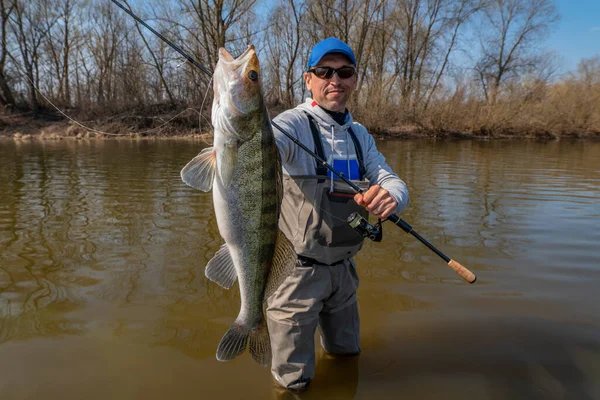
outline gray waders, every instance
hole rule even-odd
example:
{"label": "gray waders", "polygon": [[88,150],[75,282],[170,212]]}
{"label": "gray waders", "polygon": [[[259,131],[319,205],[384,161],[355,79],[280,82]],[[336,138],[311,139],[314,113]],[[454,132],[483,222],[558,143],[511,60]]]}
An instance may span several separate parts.
{"label": "gray waders", "polygon": [[[271,371],[278,384],[288,389],[301,389],[306,387],[315,374],[315,329],[319,328],[321,344],[326,352],[335,355],[356,355],[360,353],[359,319],[356,292],[359,282],[353,257],[362,248],[363,238],[347,224],[347,217],[353,212],[358,212],[367,217],[368,213],[353,201],[354,191],[341,180],[334,180],[334,191],[330,192],[330,179],[324,166],[318,166],[315,176],[284,176],[283,182],[284,190],[279,227],[293,244],[298,255],[298,262],[293,272],[267,301],[267,320],[273,354]],[[312,118],[308,115],[315,144],[315,152],[323,159],[324,155],[319,131]],[[365,176],[361,150],[355,135],[350,128],[349,133],[355,145],[361,177]],[[353,181],[362,188],[368,188],[368,181]]]}

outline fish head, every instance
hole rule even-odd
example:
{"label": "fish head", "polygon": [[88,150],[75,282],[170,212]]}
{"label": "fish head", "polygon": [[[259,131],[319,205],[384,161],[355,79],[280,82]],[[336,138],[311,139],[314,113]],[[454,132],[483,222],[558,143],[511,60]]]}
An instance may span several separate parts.
{"label": "fish head", "polygon": [[245,124],[256,115],[262,114],[264,107],[260,84],[260,64],[254,48],[251,44],[243,54],[235,58],[223,48],[219,48],[219,59],[214,72],[214,96],[212,113],[213,125],[226,135],[235,136],[239,139],[248,140],[254,129],[244,129]]}

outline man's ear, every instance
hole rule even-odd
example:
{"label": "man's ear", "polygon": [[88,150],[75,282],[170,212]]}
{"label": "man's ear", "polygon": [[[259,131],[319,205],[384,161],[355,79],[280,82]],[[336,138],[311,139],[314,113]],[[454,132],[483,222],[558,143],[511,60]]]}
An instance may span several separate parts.
{"label": "man's ear", "polygon": [[312,91],[311,86],[311,82],[312,78],[311,73],[305,71],[303,75],[306,86],[309,91]]}

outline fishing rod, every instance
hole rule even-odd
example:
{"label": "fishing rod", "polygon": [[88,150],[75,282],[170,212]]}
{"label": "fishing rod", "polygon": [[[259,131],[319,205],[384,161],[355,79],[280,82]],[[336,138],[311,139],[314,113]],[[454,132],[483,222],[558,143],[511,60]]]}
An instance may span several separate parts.
{"label": "fishing rod", "polygon": [[[477,278],[472,272],[456,261],[447,256],[430,243],[423,237],[413,230],[412,226],[396,215],[392,214],[387,219],[406,232],[412,235],[441,258],[460,276],[466,281],[473,284]],[[358,193],[364,194],[364,190],[349,180],[341,173],[337,171],[323,159],[273,121],[270,123],[293,142],[314,158],[318,163],[322,165],[347,184]],[[180,48],[164,37],[116,0],[110,0],[115,4],[171,47],[184,57],[190,63],[195,66],[208,75],[212,77],[212,73],[207,69],[197,62]],[[351,226],[365,237],[369,237],[373,240],[373,230],[377,230],[357,213],[353,213],[348,217],[348,221]]]}
{"label": "fishing rod", "polygon": [[207,69],[203,66],[197,62],[180,48],[166,38],[161,34],[155,30],[144,21],[138,17],[129,9],[119,2],[115,0],[111,0],[112,2],[153,33],[175,50],[181,55],[189,62],[195,66],[208,75],[212,77],[212,72]]}

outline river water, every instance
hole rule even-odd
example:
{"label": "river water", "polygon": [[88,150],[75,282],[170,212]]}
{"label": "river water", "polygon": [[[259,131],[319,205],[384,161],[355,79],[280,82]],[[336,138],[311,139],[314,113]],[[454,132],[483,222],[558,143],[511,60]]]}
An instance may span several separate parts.
{"label": "river water", "polygon": [[256,365],[247,353],[226,364],[215,360],[216,345],[240,309],[238,289],[225,290],[203,277],[204,266],[222,243],[216,227],[211,196],[185,186],[179,179],[180,168],[207,144],[199,141],[5,141],[0,143],[0,399],[280,399],[419,399],[600,399],[600,143],[591,141],[377,141],[380,149],[411,190],[411,206],[401,216],[436,247],[477,274],[476,284],[465,283],[436,255],[410,235],[387,223],[382,243],[367,243],[357,259],[361,282],[358,294],[361,317],[362,355],[351,359],[331,359],[318,350],[316,378],[308,392],[299,395],[282,393],[274,387],[268,369]]}

